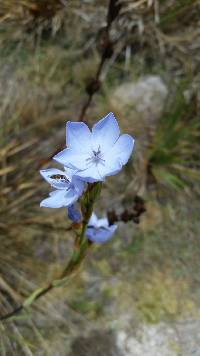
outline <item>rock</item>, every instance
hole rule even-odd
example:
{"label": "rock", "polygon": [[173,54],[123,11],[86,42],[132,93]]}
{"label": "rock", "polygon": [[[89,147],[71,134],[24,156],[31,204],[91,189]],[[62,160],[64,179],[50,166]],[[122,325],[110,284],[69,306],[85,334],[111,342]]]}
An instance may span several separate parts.
{"label": "rock", "polygon": [[[176,323],[176,328],[177,334],[179,338],[182,352],[181,356],[189,356],[187,355],[196,356],[200,356],[200,317],[198,318],[191,317],[191,318],[181,320]],[[199,311],[197,311],[197,316],[199,313]]]}
{"label": "rock", "polygon": [[111,99],[113,106],[117,109],[125,110],[127,112],[134,112],[141,118],[145,120],[149,120],[154,121],[160,117],[168,91],[166,86],[162,80],[160,76],[151,75],[142,77],[136,82],[131,82],[125,83],[121,85],[115,90],[112,98]]}
{"label": "rock", "polygon": [[178,338],[172,327],[164,323],[160,323],[156,325],[143,325],[140,330],[137,331],[135,336],[129,335],[123,331],[118,332],[117,339],[117,344],[120,349],[123,350],[124,356],[171,356],[176,356],[180,353],[180,348],[178,342]]}
{"label": "rock", "polygon": [[192,318],[172,323],[162,322],[155,324],[140,324],[136,329],[127,331],[127,329],[122,329],[114,332],[106,330],[94,330],[87,336],[80,336],[74,339],[69,356],[149,356],[187,356],[191,355],[200,356],[199,349],[200,336],[199,329],[200,323],[199,319]]}
{"label": "rock", "polygon": [[143,324],[135,333],[131,335],[123,330],[119,331],[116,335],[117,346],[122,352],[124,356],[187,356],[191,355],[198,356],[200,355],[200,351],[199,347],[200,343],[200,319],[196,318],[192,318],[188,319],[184,319],[173,324],[169,324],[164,321],[154,325],[147,325]]}

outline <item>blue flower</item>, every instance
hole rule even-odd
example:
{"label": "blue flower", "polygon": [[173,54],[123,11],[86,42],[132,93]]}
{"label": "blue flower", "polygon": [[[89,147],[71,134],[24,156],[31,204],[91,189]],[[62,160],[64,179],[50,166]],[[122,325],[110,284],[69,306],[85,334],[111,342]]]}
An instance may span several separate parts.
{"label": "blue flower", "polygon": [[68,218],[74,222],[75,223],[79,223],[81,220],[81,214],[77,207],[76,208],[74,204],[68,207]]}
{"label": "blue flower", "polygon": [[122,168],[122,166],[126,164],[132,152],[134,144],[134,140],[129,134],[124,134],[120,136],[120,132],[118,124],[112,112],[110,113],[94,125],[91,132],[86,124],[81,122],[67,122],[67,135],[66,140],[67,148],[62,151],[55,156],[54,157],[55,160],[67,167],[77,170],[76,175],[83,180],[87,182],[104,181],[106,176],[116,175]]}
{"label": "blue flower", "polygon": [[48,198],[44,199],[40,204],[41,207],[56,208],[67,207],[71,205],[78,200],[84,189],[84,182],[79,179],[73,175],[74,171],[70,169],[66,169],[64,172],[58,169],[53,168],[51,169],[47,169],[39,171],[43,177],[47,182],[51,184],[52,187],[56,188],[56,190],[50,193]]}
{"label": "blue flower", "polygon": [[87,229],[86,231],[86,235],[89,240],[98,244],[101,244],[105,242],[111,238],[117,228],[117,225],[111,225],[109,226],[108,218],[98,219],[95,213],[93,213],[88,223]]}

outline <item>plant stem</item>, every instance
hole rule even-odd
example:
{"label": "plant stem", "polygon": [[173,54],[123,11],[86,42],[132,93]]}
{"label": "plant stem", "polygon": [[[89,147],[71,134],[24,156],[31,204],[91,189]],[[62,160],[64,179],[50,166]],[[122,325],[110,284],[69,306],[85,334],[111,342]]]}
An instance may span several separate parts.
{"label": "plant stem", "polygon": [[6,320],[16,315],[27,307],[31,305],[36,301],[56,287],[64,286],[72,275],[77,272],[82,262],[86,256],[87,251],[91,244],[85,236],[86,231],[88,222],[92,213],[94,204],[100,193],[102,184],[99,182],[97,183],[89,184],[87,190],[84,194],[81,205],[83,216],[83,220],[82,227],[80,235],[77,236],[77,240],[75,242],[74,249],[70,260],[58,279],[54,280],[50,284],[43,288],[40,288],[36,290],[19,306],[11,312],[1,317],[0,316],[0,321]]}

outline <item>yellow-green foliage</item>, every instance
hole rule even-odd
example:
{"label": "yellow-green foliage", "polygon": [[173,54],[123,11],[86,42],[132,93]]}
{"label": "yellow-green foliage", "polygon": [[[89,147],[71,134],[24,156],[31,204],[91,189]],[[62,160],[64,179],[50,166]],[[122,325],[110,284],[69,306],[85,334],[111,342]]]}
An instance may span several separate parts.
{"label": "yellow-green foliage", "polygon": [[177,280],[170,276],[170,273],[167,272],[163,273],[156,270],[145,279],[143,279],[137,283],[136,282],[135,288],[137,292],[138,300],[136,303],[137,308],[140,317],[147,322],[156,323],[165,318],[174,318],[181,315],[189,313],[193,310],[194,306],[193,301],[189,299],[187,295],[188,287],[184,280],[177,279]]}

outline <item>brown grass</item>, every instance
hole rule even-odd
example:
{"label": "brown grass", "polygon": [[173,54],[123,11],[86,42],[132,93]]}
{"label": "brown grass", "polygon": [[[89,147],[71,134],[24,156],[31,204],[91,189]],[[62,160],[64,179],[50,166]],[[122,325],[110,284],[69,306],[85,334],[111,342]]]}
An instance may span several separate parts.
{"label": "brown grass", "polygon": [[[98,42],[100,30],[105,23],[106,1],[97,1],[93,4],[85,1],[48,1],[48,10],[44,1],[31,1],[2,0],[0,7],[0,29],[1,59],[0,78],[2,84],[0,88],[0,242],[1,277],[0,282],[0,304],[2,312],[11,311],[21,298],[26,296],[37,287],[53,277],[70,253],[72,236],[64,231],[68,225],[65,212],[46,211],[39,208],[39,204],[49,190],[39,175],[39,168],[56,149],[61,149],[65,141],[65,120],[76,120],[87,95],[84,88],[86,81],[95,71],[99,61],[99,49]],[[196,1],[186,1],[180,9],[176,8],[176,1],[163,2],[158,9],[154,1],[149,7],[147,1],[120,1],[123,5],[118,19],[113,27],[112,38],[117,44],[118,53],[108,60],[103,76],[103,87],[92,103],[88,115],[90,124],[110,110],[110,98],[113,89],[124,80],[137,77],[142,74],[156,72],[166,77],[177,78],[190,74],[191,82],[191,90],[196,91],[198,80],[197,74],[198,58],[198,20],[195,15],[198,5]],[[49,297],[34,309],[34,321],[21,320],[22,330],[16,329],[16,322],[7,326],[1,325],[1,353],[7,355],[3,345],[13,353],[31,355],[33,349],[27,336],[23,323],[27,323],[33,332],[33,341],[42,349],[52,355],[35,322],[37,319],[44,326],[48,319],[56,321],[60,327],[60,339],[63,343],[62,324],[66,332],[69,321],[62,314],[67,305],[59,303],[60,310],[56,310],[58,303],[57,298],[66,299],[62,291],[57,291],[55,295]],[[134,163],[134,178],[146,181],[146,152],[141,151]],[[119,190],[125,201],[129,198],[124,196],[123,177],[119,181]],[[128,69],[125,65],[127,58],[127,48],[131,48],[131,56]],[[115,195],[118,188],[113,185],[110,189],[111,195]],[[14,332],[17,336],[17,342],[11,336]],[[133,178],[133,166],[130,171]],[[127,186],[127,192],[133,188]]]}

